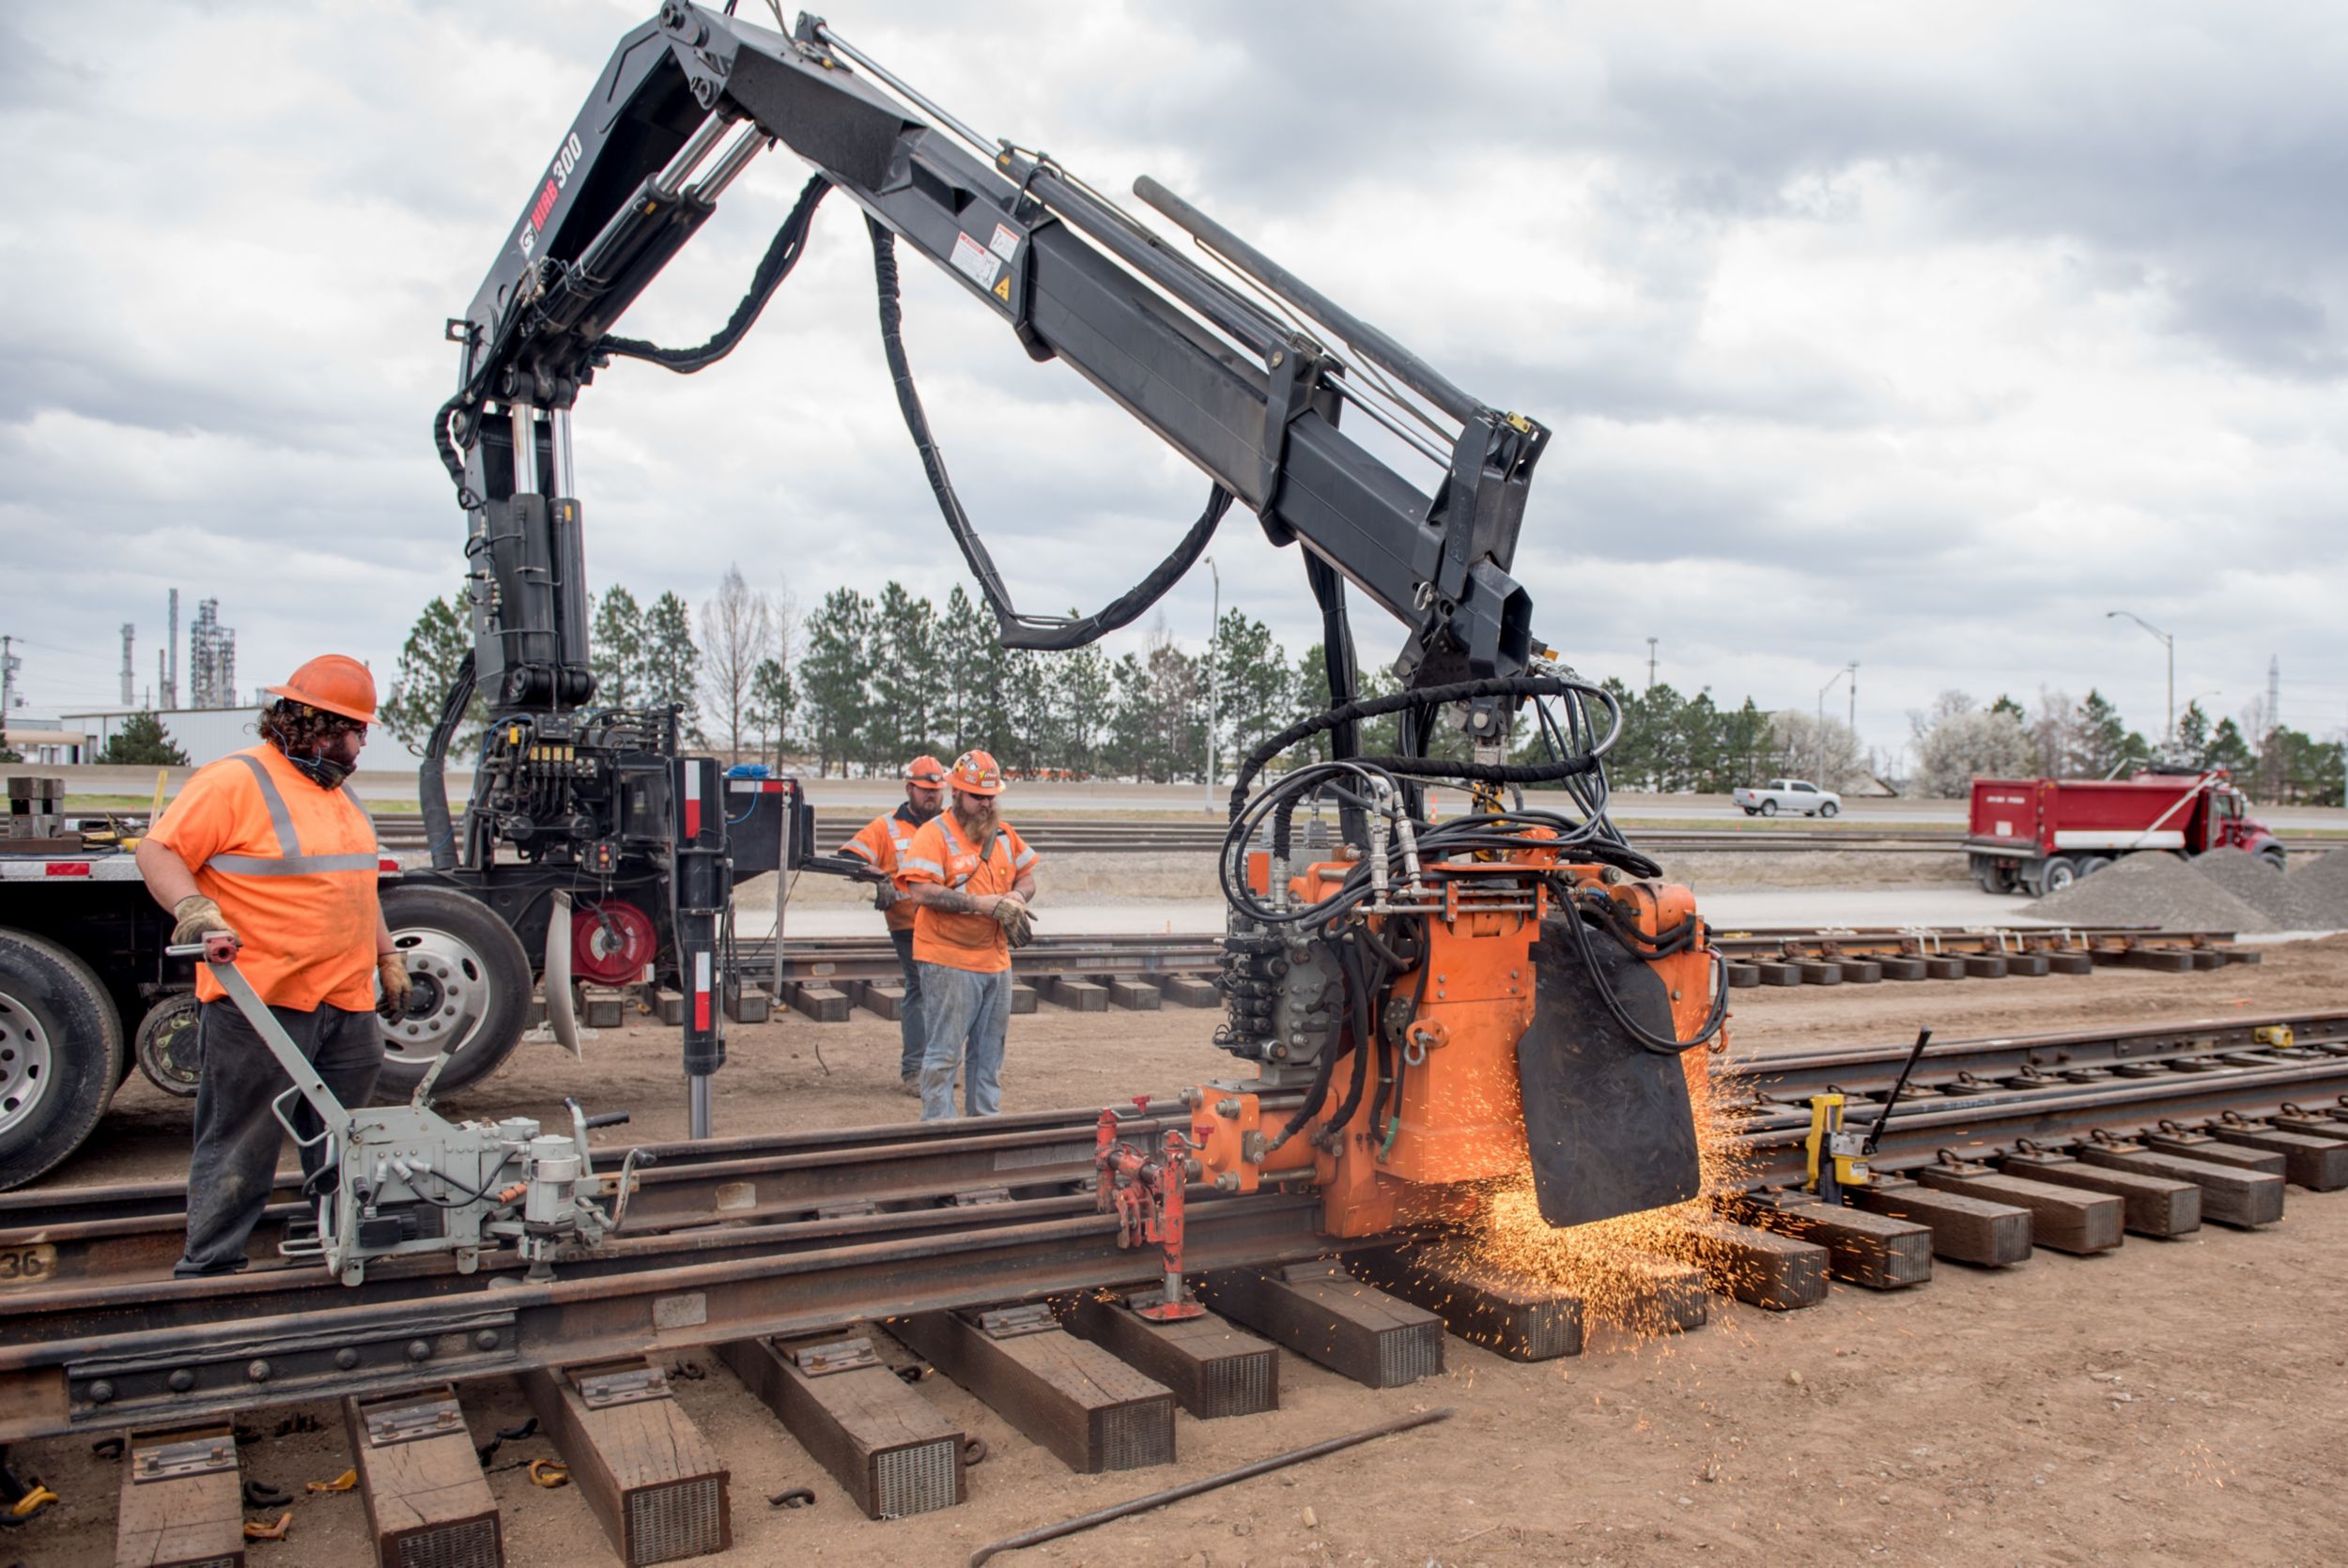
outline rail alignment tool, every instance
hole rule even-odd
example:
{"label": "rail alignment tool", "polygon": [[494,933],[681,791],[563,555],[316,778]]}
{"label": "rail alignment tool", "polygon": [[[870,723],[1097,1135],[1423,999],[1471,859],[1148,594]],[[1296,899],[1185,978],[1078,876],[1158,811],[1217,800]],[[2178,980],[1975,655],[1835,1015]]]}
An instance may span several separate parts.
{"label": "rail alignment tool", "polygon": [[[476,1270],[481,1252],[510,1244],[529,1265],[527,1279],[548,1280],[553,1259],[566,1244],[594,1245],[621,1227],[642,1154],[631,1149],[615,1176],[596,1177],[588,1145],[589,1129],[626,1123],[626,1111],[591,1117],[571,1099],[572,1133],[544,1133],[535,1118],[452,1123],[429,1108],[429,1095],[450,1055],[443,1051],[405,1106],[349,1109],[334,1095],[234,962],[241,945],[234,933],[215,931],[168,953],[200,958],[272,1053],[292,1084],[271,1103],[278,1121],[304,1151],[324,1145],[323,1161],[303,1191],[317,1205],[317,1236],[290,1237],[280,1249],[287,1258],[320,1261],[346,1284],[361,1284],[370,1259],[400,1255],[450,1253],[461,1273]],[[319,1130],[305,1134],[294,1117],[296,1096],[318,1117]]]}

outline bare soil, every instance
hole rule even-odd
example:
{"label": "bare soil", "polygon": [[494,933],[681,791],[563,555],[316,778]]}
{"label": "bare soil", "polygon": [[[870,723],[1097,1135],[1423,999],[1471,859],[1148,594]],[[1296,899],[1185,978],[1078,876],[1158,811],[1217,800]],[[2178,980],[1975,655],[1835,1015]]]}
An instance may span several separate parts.
{"label": "bare soil", "polygon": [[[885,1525],[865,1521],[757,1401],[708,1356],[678,1397],[732,1465],[735,1561],[950,1563],[985,1541],[1431,1406],[1456,1407],[1453,1421],[1199,1498],[1003,1561],[1256,1564],[1648,1563],[1799,1559],[1820,1562],[2335,1561],[2348,1557],[2348,1416],[2337,1395],[2348,1377],[2348,1195],[2292,1191],[2282,1223],[2249,1236],[2216,1228],[2085,1260],[2047,1253],[1994,1273],[1940,1262],[1927,1286],[1890,1296],[1840,1287],[1823,1307],[1784,1316],[1722,1302],[1709,1327],[1647,1345],[1597,1343],[1580,1359],[1523,1367],[1452,1340],[1446,1374],[1404,1390],[1370,1392],[1284,1352],[1281,1411],[1215,1423],[1179,1417],[1179,1464],[1119,1476],[1075,1477],[950,1383],[925,1381],[922,1392],[991,1446],[965,1507]],[[1949,1038],[2135,1020],[2200,1018],[2348,1004],[2348,937],[2268,947],[2263,965],[2177,977],[2108,969],[2085,976],[1738,992],[1732,1028],[1738,1053],[1899,1040],[1925,1022]],[[857,1124],[897,1117],[895,1027],[863,1014],[825,1027],[796,1018],[735,1031],[716,1112],[720,1132]],[[1006,1106],[1094,1105],[1224,1071],[1207,1011],[1079,1016],[1051,1008],[1013,1021]],[[633,1139],[677,1137],[685,1101],[671,1033],[646,1022],[591,1040],[585,1071],[540,1045],[449,1107],[456,1114],[552,1113],[564,1092],[636,1114]],[[73,1439],[22,1445],[11,1461],[63,1492],[66,1503],[0,1542],[0,1555],[45,1564],[107,1561],[119,1469]],[[513,1465],[552,1452],[536,1438],[505,1445],[492,1462],[510,1563],[579,1565],[613,1560],[578,1490],[539,1491]],[[173,1175],[183,1169],[188,1112],[133,1078],[100,1142],[58,1177],[81,1183]],[[258,1564],[365,1560],[364,1515],[356,1494],[301,1497],[289,1543],[252,1548]],[[295,1491],[348,1466],[338,1414],[317,1406],[324,1431],[265,1437],[244,1451],[245,1472]],[[466,1402],[479,1440],[527,1415],[517,1393],[485,1385]],[[765,1498],[796,1484],[818,1491],[813,1510],[771,1510]],[[250,1417],[267,1434],[296,1410]]]}

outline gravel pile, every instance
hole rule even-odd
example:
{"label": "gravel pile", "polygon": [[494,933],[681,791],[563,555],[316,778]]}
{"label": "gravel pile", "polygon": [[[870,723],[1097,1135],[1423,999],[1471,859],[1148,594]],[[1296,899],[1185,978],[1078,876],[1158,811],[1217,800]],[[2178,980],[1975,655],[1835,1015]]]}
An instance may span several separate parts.
{"label": "gravel pile", "polygon": [[[2192,865],[2166,853],[2143,853],[2124,856],[2063,891],[2034,901],[2028,912],[2038,918],[2079,926],[2142,925],[2188,930],[2229,930],[2241,932],[2263,932],[2286,928],[2265,911],[2241,899]],[[2348,880],[2334,874],[2344,888]]]}
{"label": "gravel pile", "polygon": [[2314,857],[2295,857],[2284,882],[2291,915],[2290,928],[2297,930],[2348,930],[2348,849],[2337,849]]}
{"label": "gravel pile", "polygon": [[2302,929],[2286,874],[2264,858],[2228,847],[2205,852],[2189,862],[2194,870],[2268,916],[2278,929]]}

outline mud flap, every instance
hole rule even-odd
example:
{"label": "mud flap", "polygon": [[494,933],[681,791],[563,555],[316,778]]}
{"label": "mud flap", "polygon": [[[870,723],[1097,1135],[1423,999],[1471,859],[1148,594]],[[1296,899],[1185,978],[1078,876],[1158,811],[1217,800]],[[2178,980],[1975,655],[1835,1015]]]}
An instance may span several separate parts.
{"label": "mud flap", "polygon": [[[1531,951],[1537,980],[1535,1019],[1519,1042],[1518,1054],[1525,1127],[1539,1211],[1552,1226],[1581,1224],[1684,1201],[1699,1191],[1699,1164],[1691,1101],[1680,1059],[1646,1049],[1622,1028],[1599,993],[1571,933],[1552,918]],[[1652,970],[1607,932],[1588,930],[1587,945],[1626,1012],[1652,1033],[1670,1038],[1676,1032],[1666,989]]]}

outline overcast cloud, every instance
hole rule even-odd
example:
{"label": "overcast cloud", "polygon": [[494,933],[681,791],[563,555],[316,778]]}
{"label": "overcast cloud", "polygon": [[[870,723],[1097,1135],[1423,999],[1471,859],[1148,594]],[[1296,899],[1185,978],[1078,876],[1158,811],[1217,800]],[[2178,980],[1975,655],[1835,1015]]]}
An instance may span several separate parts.
{"label": "overcast cloud", "polygon": [[[2103,688],[2147,734],[2161,725],[2161,650],[2107,609],[2126,607],[2178,637],[2177,692],[2237,713],[2281,660],[2283,721],[2328,736],[2348,719],[2340,636],[2348,432],[2348,27],[2331,7],[2040,6],[994,6],[849,5],[830,21],[968,122],[1050,152],[1104,190],[1152,173],[1491,401],[1554,425],[1516,561],[1542,633],[1585,671],[1644,680],[1648,636],[1678,687],[1808,710],[1837,666],[1859,660],[1861,732],[1889,749],[1935,692]],[[329,647],[389,669],[420,603],[456,583],[462,523],[426,430],[456,373],[440,323],[462,311],[613,43],[651,5],[441,3],[154,6],[100,35],[0,8],[0,153],[14,177],[0,217],[0,629],[21,637],[28,713],[111,703],[122,622],[137,623],[139,688],[152,685],[167,588],[220,600],[249,687]],[[729,563],[809,603],[842,581],[944,595],[962,575],[899,421],[875,338],[869,250],[854,208],[837,197],[820,212],[808,257],[732,361],[690,379],[623,361],[581,400],[577,465],[595,579],[701,599]],[[1061,366],[1033,366],[991,315],[916,262],[906,268],[907,344],[963,494],[1026,605],[1098,607],[1156,559],[1197,511],[1203,479]],[[697,342],[725,316],[806,174],[786,153],[763,160],[624,324],[632,335]],[[1318,635],[1299,563],[1239,517],[1216,545],[1224,593],[1299,651]],[[1209,619],[1203,569],[1165,602],[1168,625],[1196,644]],[[1401,636],[1362,617],[1365,656],[1388,657]]]}

